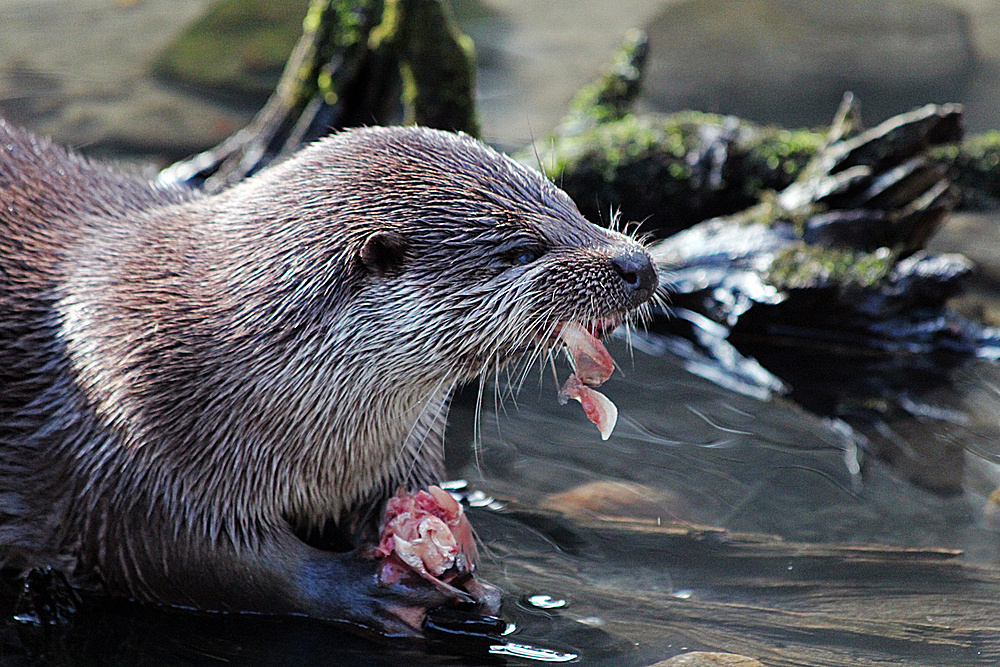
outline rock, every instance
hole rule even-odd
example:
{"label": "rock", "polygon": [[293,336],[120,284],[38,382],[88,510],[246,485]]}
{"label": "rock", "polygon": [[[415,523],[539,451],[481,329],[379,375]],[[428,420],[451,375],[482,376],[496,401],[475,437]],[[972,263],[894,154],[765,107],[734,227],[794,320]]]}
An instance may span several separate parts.
{"label": "rock", "polygon": [[647,519],[665,522],[690,519],[692,511],[683,500],[671,492],[658,490],[639,484],[621,481],[602,480],[581,485],[560,493],[552,494],[543,499],[539,504],[541,508],[554,510],[570,516],[591,516],[596,515]]}
{"label": "rock", "polygon": [[1000,486],[991,492],[983,506],[983,517],[986,527],[993,531],[1000,532]]}
{"label": "rock", "polygon": [[740,655],[727,653],[695,651],[675,656],[667,660],[658,662],[649,667],[764,667],[762,663],[756,659]]}
{"label": "rock", "polygon": [[156,54],[178,37],[208,6],[211,0],[145,0],[139,3],[75,0],[70,6],[58,0],[34,0],[30,2],[5,3],[0,48],[0,116],[71,146],[87,145],[89,154],[110,153],[135,157],[150,155],[174,160],[218,142],[246,123],[252,111],[224,107],[191,94],[190,89],[172,88],[149,76]]}
{"label": "rock", "polygon": [[256,109],[263,104],[275,88],[285,64],[302,31],[302,24],[307,8],[306,0],[221,0],[210,6],[203,16],[190,26],[157,56],[153,71],[166,80],[205,92],[211,96]]}

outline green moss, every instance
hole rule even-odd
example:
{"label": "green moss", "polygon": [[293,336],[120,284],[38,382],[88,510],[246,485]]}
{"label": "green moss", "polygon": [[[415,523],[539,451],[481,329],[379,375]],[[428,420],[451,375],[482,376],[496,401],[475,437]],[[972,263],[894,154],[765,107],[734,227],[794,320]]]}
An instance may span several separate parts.
{"label": "green moss", "polygon": [[373,28],[369,35],[368,43],[371,50],[375,51],[387,43],[398,40],[401,26],[401,21],[400,0],[385,0],[383,11],[381,18],[381,22]]}
{"label": "green moss", "polygon": [[407,122],[443,129],[463,131],[474,136],[478,136],[479,130],[474,101],[475,77],[475,55],[473,42],[459,30],[448,7],[440,0],[386,0],[380,24],[373,29],[369,38],[369,49],[397,62],[402,80],[402,96]]}
{"label": "green moss", "polygon": [[791,289],[835,285],[842,287],[871,287],[883,280],[893,270],[898,258],[897,253],[883,247],[869,253],[845,249],[828,248],[801,243],[791,247],[776,255],[765,273],[766,280],[779,289]]}
{"label": "green moss", "polygon": [[296,104],[304,105],[317,90],[328,105],[337,104],[346,88],[352,87],[354,78],[363,67],[371,41],[371,35],[378,27],[371,27],[369,15],[384,17],[386,9],[378,0],[312,0],[304,25],[303,39],[308,45],[308,52],[302,60],[300,71],[297,76]]}
{"label": "green moss", "polygon": [[641,82],[645,63],[648,52],[648,42],[645,34],[639,31],[632,31],[626,37],[622,45],[616,53],[608,70],[596,81],[581,88],[570,103],[570,113],[563,126],[563,134],[574,134],[591,125],[609,122],[622,119],[630,112],[641,90]]}
{"label": "green moss", "polygon": [[678,180],[683,180],[691,177],[691,170],[683,165],[678,163],[671,163],[668,168],[668,173],[674,178]]}
{"label": "green moss", "polygon": [[479,136],[479,128],[475,105],[475,55],[473,42],[459,30],[447,5],[439,0],[402,0],[407,37],[400,55],[404,70],[404,79],[413,81],[403,92],[410,122],[435,128],[465,132],[473,136]]}
{"label": "green moss", "polygon": [[731,214],[756,204],[764,192],[784,189],[799,175],[824,140],[824,133],[806,130],[794,131],[759,126],[739,119],[695,111],[686,111],[673,114],[628,114],[619,119],[592,125],[574,134],[557,134],[539,148],[538,157],[531,149],[516,156],[527,165],[541,164],[546,174],[566,190],[588,218],[598,223],[606,219],[608,209],[620,209],[626,219],[643,220],[661,236],[709,217]]}
{"label": "green moss", "polygon": [[[578,135],[553,138],[550,151],[546,151],[541,157],[547,173],[550,177],[557,178],[566,172],[584,165],[591,168],[601,164],[601,170],[609,175],[626,163],[652,156],[662,155],[675,160],[682,160],[688,152],[691,141],[691,132],[696,123],[690,115],[694,111],[667,117],[629,115],[617,121],[596,126]],[[675,178],[689,178],[692,174],[690,168],[680,164],[681,171],[675,171]]]}
{"label": "green moss", "polygon": [[[552,137],[549,150],[544,153],[542,161],[549,176],[555,178],[565,175],[567,171],[583,166],[590,167],[600,164],[602,171],[609,174],[627,162],[652,157],[685,162],[669,170],[671,177],[678,179],[692,178],[693,174],[688,156],[702,146],[706,134],[725,131],[725,117],[694,111],[686,111],[666,116],[629,114],[619,120],[594,126],[576,135]],[[807,131],[792,132],[758,127],[741,121],[737,132],[741,134],[732,145],[732,150],[749,163],[748,176],[754,179],[747,189],[757,191],[762,182],[775,180],[758,177],[759,172],[772,172],[779,181],[788,182],[798,175],[823,141],[822,133]],[[526,154],[520,157],[530,160],[535,156]]]}
{"label": "green moss", "polygon": [[1000,202],[1000,131],[992,131],[967,137],[960,144],[940,147],[933,150],[931,154],[933,158],[945,164],[953,166],[952,177],[962,190],[964,205],[976,208],[995,208]]}
{"label": "green moss", "polygon": [[768,170],[781,172],[793,178],[799,175],[809,160],[823,144],[825,140],[825,133],[809,130],[799,130],[793,131],[768,127],[755,129],[756,139],[753,152],[754,159],[761,160]]}

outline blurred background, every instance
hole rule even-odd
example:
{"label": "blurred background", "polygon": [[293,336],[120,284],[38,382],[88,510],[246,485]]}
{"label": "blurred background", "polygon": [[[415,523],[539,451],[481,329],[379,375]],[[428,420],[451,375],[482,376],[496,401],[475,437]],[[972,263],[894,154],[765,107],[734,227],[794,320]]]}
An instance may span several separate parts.
{"label": "blurred background", "polygon": [[[451,4],[460,23],[477,44],[479,63],[479,102],[485,139],[512,150],[548,133],[560,119],[572,94],[599,72],[629,28],[643,27],[649,32],[651,51],[643,102],[646,110],[673,111],[688,108],[736,115],[761,122],[797,127],[827,124],[845,90],[854,90],[869,124],[926,102],[964,102],[971,132],[1000,127],[1000,3],[989,0],[567,0],[457,0]],[[212,145],[242,125],[269,94],[300,31],[306,0],[0,0],[0,114],[64,142],[100,150],[178,158]]]}

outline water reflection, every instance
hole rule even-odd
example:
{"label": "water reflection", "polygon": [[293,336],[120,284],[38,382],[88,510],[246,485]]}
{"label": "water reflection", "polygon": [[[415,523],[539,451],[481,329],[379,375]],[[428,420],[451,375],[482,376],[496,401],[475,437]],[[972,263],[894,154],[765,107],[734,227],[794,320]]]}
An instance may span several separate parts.
{"label": "water reflection", "polygon": [[[677,499],[675,519],[685,519],[735,530],[772,533],[791,539],[959,548],[980,560],[994,556],[996,535],[984,530],[982,507],[1000,479],[994,464],[1000,408],[1000,372],[994,363],[970,358],[954,365],[946,377],[924,378],[887,372],[884,377],[896,383],[902,408],[866,425],[843,409],[835,416],[824,414],[794,392],[789,397],[765,401],[726,389],[686,371],[684,360],[670,355],[656,356],[633,350],[634,365],[628,363],[629,353],[621,342],[610,349],[624,367],[605,389],[619,406],[623,417],[613,438],[601,444],[587,421],[556,403],[554,383],[544,379],[538,389],[522,389],[518,411],[483,412],[480,466],[470,462],[458,472],[498,495],[536,506],[553,494],[600,480],[620,480],[667,492]],[[891,439],[905,455],[916,456],[915,447],[958,449],[955,474],[962,494],[943,495],[913,486],[891,463],[863,456],[875,436]],[[799,358],[803,375],[811,375],[815,385],[835,384],[833,373]],[[852,384],[845,385],[838,406],[854,394],[858,403],[874,411],[878,403]],[[856,383],[873,380],[870,375],[854,377]]]}
{"label": "water reflection", "polygon": [[[514,594],[553,596],[567,601],[559,615],[639,644],[638,663],[678,652],[679,646],[794,654],[805,664],[850,664],[847,655],[914,660],[906,664],[989,664],[967,645],[950,644],[932,652],[920,648],[928,638],[998,611],[996,504],[988,499],[1000,480],[996,463],[997,416],[1000,412],[1000,371],[993,362],[972,358],[954,361],[943,375],[895,374],[884,368],[883,381],[894,384],[900,410],[878,412],[867,424],[845,413],[835,417],[804,408],[796,396],[764,400],[732,391],[687,371],[685,359],[671,354],[649,354],[618,342],[608,348],[623,367],[603,389],[623,414],[615,434],[605,444],[584,417],[556,403],[556,383],[546,378],[521,390],[518,410],[484,411],[479,455],[456,471],[509,504],[503,513],[475,517],[486,545],[487,577]],[[917,457],[916,449],[951,448],[960,455],[952,464],[960,493],[943,494],[915,485],[895,462],[864,455],[873,437],[892,438],[905,456]],[[897,636],[902,625],[941,608],[942,600],[976,590],[984,607],[964,602],[943,613],[949,620],[903,640]],[[826,370],[801,358],[801,374],[821,386],[851,375],[844,367]],[[1000,635],[989,621],[976,631],[989,656],[1000,652]],[[853,393],[869,410],[874,403],[849,382],[837,400],[843,403]],[[887,613],[884,627],[854,626],[851,619],[874,618]],[[813,623],[833,623],[827,634],[804,630]],[[585,658],[593,645],[576,646]],[[860,373],[855,384],[874,378]]]}
{"label": "water reflection", "polygon": [[494,655],[498,655],[518,657],[540,662],[562,663],[576,660],[579,656],[573,653],[565,653],[553,650],[512,643],[504,645],[491,646],[490,653]]}

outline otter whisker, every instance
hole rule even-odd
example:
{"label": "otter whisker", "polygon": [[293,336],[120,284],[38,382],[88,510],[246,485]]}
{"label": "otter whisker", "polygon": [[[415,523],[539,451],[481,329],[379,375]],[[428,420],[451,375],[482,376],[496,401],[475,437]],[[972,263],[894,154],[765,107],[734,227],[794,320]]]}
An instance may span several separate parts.
{"label": "otter whisker", "polygon": [[427,393],[420,410],[403,440],[403,445],[397,453],[393,466],[401,469],[404,479],[412,479],[414,471],[418,468],[419,462],[426,459],[422,456],[425,448],[436,444],[429,441],[426,434],[416,439],[416,447],[414,450],[409,443],[413,442],[414,435],[418,433],[418,428],[424,427],[430,430],[434,429],[434,424],[425,424],[424,419],[429,415],[434,415],[441,408],[435,403],[442,394],[450,395],[451,391],[441,392],[447,381],[443,377],[432,390]]}
{"label": "otter whisker", "polygon": [[[482,417],[483,411],[482,407],[484,394],[488,377],[487,372],[481,372],[478,378],[478,387],[475,413],[476,433],[478,436],[478,440],[481,446],[482,440]],[[477,457],[477,465],[480,463]]]}

